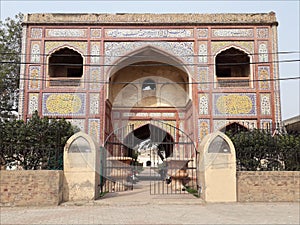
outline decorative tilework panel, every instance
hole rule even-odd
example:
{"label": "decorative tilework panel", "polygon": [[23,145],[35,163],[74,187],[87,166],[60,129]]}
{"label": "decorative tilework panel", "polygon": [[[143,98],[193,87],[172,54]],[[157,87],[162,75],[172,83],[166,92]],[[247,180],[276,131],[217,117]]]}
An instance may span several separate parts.
{"label": "decorative tilework panel", "polygon": [[268,62],[268,51],[267,42],[259,42],[259,62]]}
{"label": "decorative tilework panel", "polygon": [[91,93],[90,96],[90,101],[89,105],[90,107],[89,111],[90,109],[90,114],[93,115],[98,114],[99,112],[99,94],[97,93]]}
{"label": "decorative tilework panel", "polygon": [[257,31],[257,38],[268,38],[269,36],[269,32],[268,28],[258,28]]}
{"label": "decorative tilework panel", "polygon": [[152,117],[161,117],[161,113],[149,113],[149,116]]}
{"label": "decorative tilework panel", "polygon": [[139,117],[147,117],[150,115],[147,113],[143,112],[140,112],[136,113],[136,116]]}
{"label": "decorative tilework panel", "polygon": [[87,37],[87,30],[85,29],[46,29],[46,37],[55,37],[53,38],[60,37],[73,37],[75,38],[84,37],[82,38]]}
{"label": "decorative tilework panel", "polygon": [[191,29],[106,29],[105,31],[105,35],[106,37],[115,38],[176,38],[193,37],[193,30]]}
{"label": "decorative tilework panel", "polygon": [[[116,61],[122,57],[127,55],[139,49],[147,47],[153,47],[161,50],[177,57],[183,61],[184,63],[192,65],[194,61],[193,62],[194,48],[194,42],[105,42],[105,55],[108,57],[105,57],[105,65],[112,65]],[[191,65],[191,71],[193,68]]]}
{"label": "decorative tilework panel", "polygon": [[29,69],[29,77],[28,86],[30,90],[39,90],[40,86],[40,78],[41,80],[40,73],[41,69],[40,66],[30,66]]}
{"label": "decorative tilework panel", "polygon": [[254,32],[253,29],[212,29],[212,37],[252,37],[254,36]]}
{"label": "decorative tilework panel", "polygon": [[64,115],[85,115],[85,112],[86,94],[82,93],[44,93],[43,96],[43,115],[59,116]]}
{"label": "decorative tilework panel", "polygon": [[162,113],[162,117],[170,117],[168,118],[172,117],[170,118],[175,117],[175,113]]}
{"label": "decorative tilework panel", "polygon": [[215,116],[235,116],[252,115],[256,115],[256,95],[251,93],[245,93],[225,94],[221,94],[217,93],[219,94],[213,94],[213,106],[214,110],[213,111]]}
{"label": "decorative tilework panel", "polygon": [[178,114],[180,119],[184,119],[185,117],[185,113],[183,112],[179,112]]}
{"label": "decorative tilework panel", "polygon": [[230,123],[228,122],[230,121],[224,120],[213,120],[213,132],[219,131],[219,130],[223,128]]}
{"label": "decorative tilework panel", "polygon": [[198,29],[198,37],[201,38],[207,38],[208,36],[208,29],[206,28],[200,28],[202,29]]}
{"label": "decorative tilework panel", "polygon": [[131,117],[135,116],[135,113],[129,112],[124,112],[122,116],[125,117]]}
{"label": "decorative tilework panel", "polygon": [[270,98],[270,94],[266,93],[260,95],[261,114],[264,115],[271,115],[271,109]]}
{"label": "decorative tilework panel", "polygon": [[91,54],[90,60],[91,64],[99,64],[100,62],[100,42],[92,42],[91,45],[91,49],[90,56]]}
{"label": "decorative tilework panel", "polygon": [[199,90],[207,90],[209,89],[209,85],[208,81],[209,83],[208,71],[208,67],[198,67],[197,76],[198,87]]}
{"label": "decorative tilework panel", "polygon": [[85,132],[85,120],[83,119],[67,119],[65,120],[71,123],[71,124],[77,127],[82,131]]}
{"label": "decorative tilework panel", "polygon": [[91,38],[101,38],[101,29],[91,29],[91,36],[90,34]]}
{"label": "decorative tilework panel", "polygon": [[208,119],[198,119],[198,133],[199,131],[198,137],[200,143],[206,135],[210,133],[210,120]]}
{"label": "decorative tilework panel", "polygon": [[94,140],[98,141],[100,137],[100,119],[89,119],[88,122],[88,133],[92,138],[93,136]]}
{"label": "decorative tilework panel", "polygon": [[208,107],[209,103],[208,96],[207,94],[199,94],[199,114],[202,115],[208,115]]}
{"label": "decorative tilework panel", "polygon": [[40,63],[41,49],[40,50],[41,46],[41,43],[39,42],[34,41],[32,42],[31,43],[31,57],[30,62],[33,63]]}
{"label": "decorative tilework panel", "polygon": [[38,111],[38,104],[39,94],[37,93],[29,93],[29,97],[28,112],[29,115],[33,114],[36,111]]}
{"label": "decorative tilework panel", "polygon": [[240,48],[249,53],[253,54],[254,52],[254,42],[252,41],[217,41],[219,42],[214,41],[212,42],[211,43],[211,48],[212,54],[215,54],[220,51],[227,48],[232,47],[236,47]]}
{"label": "decorative tilework panel", "polygon": [[259,66],[258,69],[259,88],[261,90],[269,90],[270,88],[270,80],[269,82],[270,76],[270,67],[268,66]]}
{"label": "decorative tilework panel", "polygon": [[31,37],[31,38],[38,39],[42,38],[42,28],[31,28],[31,33],[30,31]]}
{"label": "decorative tilework panel", "polygon": [[45,53],[48,54],[51,52],[60,48],[66,47],[70,47],[76,50],[85,55],[87,55],[87,49],[88,45],[87,42],[82,42],[64,41],[46,41],[45,44]]}
{"label": "decorative tilework panel", "polygon": [[98,90],[103,86],[103,82],[101,74],[101,70],[100,67],[90,67],[90,73],[89,82],[89,86],[90,90]]}
{"label": "decorative tilework panel", "polygon": [[198,56],[199,62],[200,63],[207,63],[207,42],[199,42]]}
{"label": "decorative tilework panel", "polygon": [[235,123],[237,123],[242,126],[243,126],[248,129],[258,128],[257,127],[257,120],[214,120],[213,122],[213,126],[214,132],[217,131],[218,131],[224,128],[228,125]]}

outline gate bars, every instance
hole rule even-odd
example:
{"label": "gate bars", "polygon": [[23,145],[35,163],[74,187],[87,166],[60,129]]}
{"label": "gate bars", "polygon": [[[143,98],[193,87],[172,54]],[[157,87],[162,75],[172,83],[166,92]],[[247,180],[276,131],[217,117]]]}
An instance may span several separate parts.
{"label": "gate bars", "polygon": [[142,166],[138,161],[138,157],[141,153],[141,151],[150,150],[149,158],[147,165],[143,165],[143,170],[150,170],[150,177],[143,178],[150,181],[150,194],[186,194],[188,190],[197,189],[197,178],[196,169],[197,153],[193,142],[188,135],[178,128],[166,122],[156,120],[152,120],[145,125],[135,129],[132,124],[114,130],[107,138],[105,142],[102,157],[103,161],[102,176],[102,192],[114,192],[132,190],[135,182],[134,177],[138,166]]}

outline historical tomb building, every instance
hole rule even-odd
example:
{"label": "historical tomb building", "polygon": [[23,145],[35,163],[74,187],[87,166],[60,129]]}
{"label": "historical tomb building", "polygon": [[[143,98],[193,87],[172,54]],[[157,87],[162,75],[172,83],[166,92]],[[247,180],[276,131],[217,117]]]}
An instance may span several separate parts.
{"label": "historical tomb building", "polygon": [[[170,141],[175,142],[181,140],[181,131],[197,145],[207,133],[224,129],[232,124],[238,124],[247,128],[273,128],[281,121],[278,74],[277,53],[277,22],[274,12],[257,14],[27,14],[23,26],[23,40],[19,113],[25,121],[37,110],[41,116],[65,118],[102,144],[113,131],[128,125],[136,137],[145,140],[150,137],[149,130],[162,131],[166,132],[164,142]],[[150,127],[151,121],[163,121],[164,126],[154,124]],[[168,131],[169,127],[176,128],[173,134]],[[124,135],[122,142],[129,137]]]}

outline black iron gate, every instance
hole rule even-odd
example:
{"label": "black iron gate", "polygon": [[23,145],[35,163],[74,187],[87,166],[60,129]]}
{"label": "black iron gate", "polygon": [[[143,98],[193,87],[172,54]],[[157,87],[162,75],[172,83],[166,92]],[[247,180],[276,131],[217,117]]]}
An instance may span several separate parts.
{"label": "black iron gate", "polygon": [[102,193],[107,192],[117,192],[121,191],[132,190],[134,181],[133,178],[133,153],[130,147],[123,143],[124,137],[126,137],[129,133],[133,131],[133,125],[129,125],[117,129],[112,132],[107,138],[105,142],[101,157],[103,160],[102,167],[102,175],[101,179],[102,181],[102,185],[101,189]]}
{"label": "black iron gate", "polygon": [[[148,123],[135,129],[133,125],[130,125],[117,129],[109,135],[105,142],[105,148],[103,157],[105,158],[103,165],[102,191],[107,192],[131,190],[134,188],[134,184],[140,177],[140,181],[145,180],[149,181],[150,187],[150,194],[184,194],[197,189],[196,159],[197,157],[196,150],[193,142],[188,135],[178,128],[166,122],[153,120]],[[142,158],[143,154],[148,157]]]}
{"label": "black iron gate", "polygon": [[157,142],[150,155],[151,166],[150,169],[150,174],[154,178],[150,180],[150,194],[156,195],[159,194],[185,194],[197,190],[197,176],[196,172],[197,170],[196,166],[197,152],[194,144],[188,135],[178,128],[165,122],[159,121],[151,121],[151,124],[155,127],[159,127],[158,133],[154,133],[156,137],[161,137],[161,142]]}

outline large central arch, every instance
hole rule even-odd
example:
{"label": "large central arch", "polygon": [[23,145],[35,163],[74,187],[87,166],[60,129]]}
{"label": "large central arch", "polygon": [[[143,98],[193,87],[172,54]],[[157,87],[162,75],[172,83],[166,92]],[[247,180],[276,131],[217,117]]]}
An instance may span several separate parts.
{"label": "large central arch", "polygon": [[134,51],[125,56],[118,58],[107,71],[106,77],[110,81],[107,87],[107,94],[105,115],[105,137],[119,127],[125,126],[132,120],[138,121],[155,119],[172,121],[175,126],[183,130],[187,133],[193,136],[194,132],[192,97],[192,85],[189,67],[176,57],[162,50],[152,46],[147,46]]}
{"label": "large central arch", "polygon": [[[182,71],[185,75],[185,79],[187,83],[189,83],[187,90],[188,95],[191,100],[192,98],[192,90],[191,86],[192,80],[192,70],[190,66],[186,65],[186,63],[177,57],[169,53],[157,48],[149,45],[130,52],[126,55],[119,58],[110,65],[113,65],[109,67],[106,72],[106,77],[107,81],[111,83],[112,79],[111,78],[120,70],[126,67],[134,65],[135,67],[139,64],[141,67],[146,62],[152,62],[152,64],[157,66],[162,65],[166,66],[167,65],[172,66],[178,69],[178,71]],[[107,91],[107,98],[109,98],[111,87]],[[145,65],[146,67],[150,65]]]}
{"label": "large central arch", "polygon": [[[184,181],[178,181],[175,189],[169,186],[165,187],[171,191],[181,192],[183,185],[195,183],[196,176],[194,174],[196,155],[193,140],[194,123],[190,122],[193,120],[192,94],[191,77],[186,66],[177,58],[167,53],[153,47],[148,46],[120,58],[115,62],[111,64],[115,65],[106,70],[109,83],[107,87],[107,95],[105,115],[105,138],[106,136],[105,148],[109,155],[108,163],[110,164],[108,174],[113,174],[111,170],[120,171],[115,173],[124,174],[122,181],[128,172],[130,161],[136,154],[138,149],[145,148],[153,152],[153,146],[156,152],[155,156],[158,160],[152,164],[155,168],[168,165],[168,169],[163,169],[162,178],[165,179],[167,175],[175,180],[177,179],[178,171],[189,171],[180,174],[185,174],[187,179]],[[122,190],[126,189],[125,185],[118,185],[118,189]],[[114,165],[119,164],[122,162],[122,166],[118,166],[119,169],[114,169]],[[110,183],[116,183],[114,177]],[[157,169],[152,168],[151,171],[157,172]],[[163,128],[162,124],[168,124]]]}

